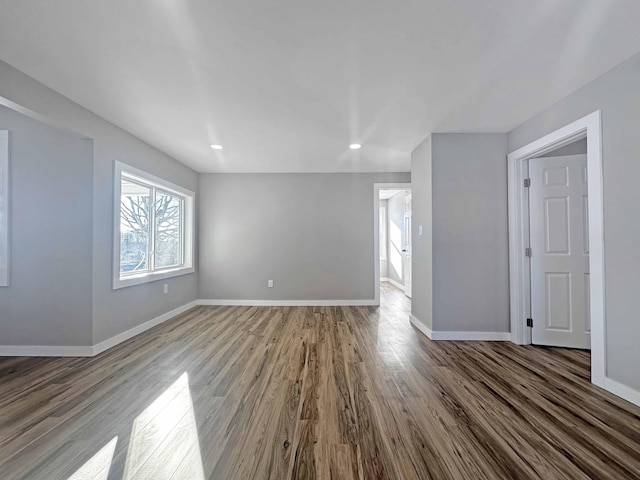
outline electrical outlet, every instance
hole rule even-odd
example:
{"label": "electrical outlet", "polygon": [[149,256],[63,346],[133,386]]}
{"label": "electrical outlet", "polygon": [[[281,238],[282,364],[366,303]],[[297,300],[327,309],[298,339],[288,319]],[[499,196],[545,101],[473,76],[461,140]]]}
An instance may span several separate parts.
{"label": "electrical outlet", "polygon": [[268,288],[274,288],[274,281],[272,280],[268,280]]}
{"label": "electrical outlet", "polygon": [[423,235],[423,227],[424,226],[420,225],[418,227],[418,235],[421,236]]}
{"label": "electrical outlet", "polygon": [[169,289],[168,284],[164,284],[163,287],[163,293],[166,294],[167,294]]}

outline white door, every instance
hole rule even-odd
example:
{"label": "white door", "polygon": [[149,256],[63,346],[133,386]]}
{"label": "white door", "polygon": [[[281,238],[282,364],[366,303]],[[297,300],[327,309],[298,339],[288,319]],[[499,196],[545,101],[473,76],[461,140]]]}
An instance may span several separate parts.
{"label": "white door", "polygon": [[412,296],[412,289],[411,285],[412,281],[411,260],[411,193],[408,193],[405,197],[404,222],[403,235],[403,240],[404,244],[403,249],[403,274],[405,295],[411,298]]}
{"label": "white door", "polygon": [[588,212],[587,193],[587,155],[572,155],[568,156],[531,159],[529,163],[530,236],[531,240],[531,280],[532,344],[590,349],[590,341]]}

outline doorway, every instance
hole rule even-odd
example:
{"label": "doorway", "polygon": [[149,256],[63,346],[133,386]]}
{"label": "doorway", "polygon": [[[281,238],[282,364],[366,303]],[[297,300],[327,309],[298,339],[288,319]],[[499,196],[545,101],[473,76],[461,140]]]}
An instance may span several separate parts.
{"label": "doorway", "polygon": [[[581,330],[583,346],[587,337],[591,352],[591,382],[605,388],[606,366],[605,336],[603,211],[601,134],[601,113],[597,111],[517,150],[508,155],[510,297],[511,303],[511,335],[513,343],[530,344],[534,341],[552,344],[551,334],[567,334],[558,342],[570,347],[567,340],[575,331],[577,339]],[[579,158],[573,162],[559,160],[543,160],[557,156],[558,150],[586,138],[586,169]],[[584,309],[586,315],[576,315],[588,322],[583,326],[571,318],[576,309]],[[582,248],[582,255],[567,255],[566,252]],[[575,177],[572,183],[576,190],[570,193],[568,185],[571,176]],[[532,263],[536,255],[549,263]],[[532,182],[538,182],[539,190],[531,193]],[[582,213],[584,219],[570,213],[572,209]],[[533,328],[538,320],[540,331],[534,333]],[[576,265],[560,264],[567,259]],[[538,203],[530,208],[530,200]],[[581,209],[580,201],[586,203]]]}
{"label": "doorway", "polygon": [[[412,292],[411,285],[412,271],[411,185],[403,182],[402,184],[374,184],[374,252],[375,287],[376,303],[380,303],[382,299],[393,297],[395,301],[409,302]],[[385,294],[381,296],[381,288]]]}

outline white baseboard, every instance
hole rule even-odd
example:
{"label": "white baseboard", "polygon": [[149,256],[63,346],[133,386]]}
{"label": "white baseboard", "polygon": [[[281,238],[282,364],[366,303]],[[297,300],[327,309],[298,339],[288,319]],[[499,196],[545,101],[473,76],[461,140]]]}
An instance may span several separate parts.
{"label": "white baseboard", "polygon": [[485,332],[463,331],[433,331],[427,327],[414,316],[410,315],[410,322],[431,340],[464,341],[511,341],[511,336],[510,332]]}
{"label": "white baseboard", "polygon": [[382,282],[388,282],[392,284],[398,288],[402,290],[404,290],[405,286],[397,281],[387,277],[384,277],[380,278],[381,283]]}
{"label": "white baseboard", "polygon": [[[200,299],[181,306],[92,346],[0,346],[0,356],[15,356],[90,357],[101,353],[198,305],[225,306],[374,306],[379,304],[374,300],[230,300]],[[510,340],[510,333],[506,332],[435,332],[430,329],[412,315],[410,315],[410,322],[429,338],[433,340],[466,340],[497,341]],[[618,389],[628,388],[609,379]],[[629,394],[633,399],[633,393]]]}
{"label": "white baseboard", "polygon": [[420,321],[414,316],[410,313],[410,322],[419,330],[430,339],[432,339],[432,335],[433,333],[431,329],[430,329]]}
{"label": "white baseboard", "polygon": [[511,336],[510,332],[486,332],[464,331],[433,331],[431,339],[434,340],[457,341],[511,341]]}
{"label": "white baseboard", "polygon": [[[0,356],[53,357],[91,357],[103,352],[192,308],[199,305],[232,306],[367,306],[376,304],[374,300],[281,301],[255,300],[210,300],[202,299],[188,303],[92,346],[14,346],[0,345]],[[431,340],[486,341],[511,341],[511,334],[506,332],[433,331],[411,314],[409,314],[410,322],[419,330]],[[640,407],[640,392],[608,377],[604,378],[604,389]]]}
{"label": "white baseboard", "polygon": [[88,357],[92,356],[92,346],[30,346],[26,345],[14,346],[8,346],[4,345],[0,347],[0,357],[18,357],[22,356],[29,357]]}
{"label": "white baseboard", "polygon": [[198,305],[196,301],[188,303],[121,333],[92,346],[0,346],[0,356],[17,356],[40,357],[92,357],[147,330],[156,326]]}
{"label": "white baseboard", "polygon": [[188,310],[195,306],[199,305],[197,301],[193,301],[188,303],[154,318],[150,320],[96,344],[92,348],[92,355],[94,356],[107,350],[112,347],[146,331]]}
{"label": "white baseboard", "polygon": [[371,306],[378,305],[375,300],[298,300],[294,301],[266,300],[209,300],[205,299],[190,302],[96,344],[92,346],[0,346],[0,356],[58,357],[91,357],[101,353],[174,317],[198,305],[259,306]]}
{"label": "white baseboard", "polygon": [[236,300],[214,299],[200,299],[196,301],[198,305],[215,306],[375,306],[380,304],[373,299],[367,300]]}
{"label": "white baseboard", "polygon": [[604,382],[604,389],[640,407],[640,392],[608,377],[605,377]]}

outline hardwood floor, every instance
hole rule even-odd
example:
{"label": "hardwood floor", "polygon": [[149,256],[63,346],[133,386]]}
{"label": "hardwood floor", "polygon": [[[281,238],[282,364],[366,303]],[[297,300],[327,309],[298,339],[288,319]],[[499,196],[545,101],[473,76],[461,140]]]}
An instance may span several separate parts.
{"label": "hardwood floor", "polygon": [[408,323],[408,300],[397,288],[383,283],[381,307],[198,307],[94,358],[0,358],[0,479],[258,479],[262,478],[459,479],[611,479],[640,478],[640,409],[589,384],[589,354],[583,351],[517,346],[507,342],[431,342]]}

